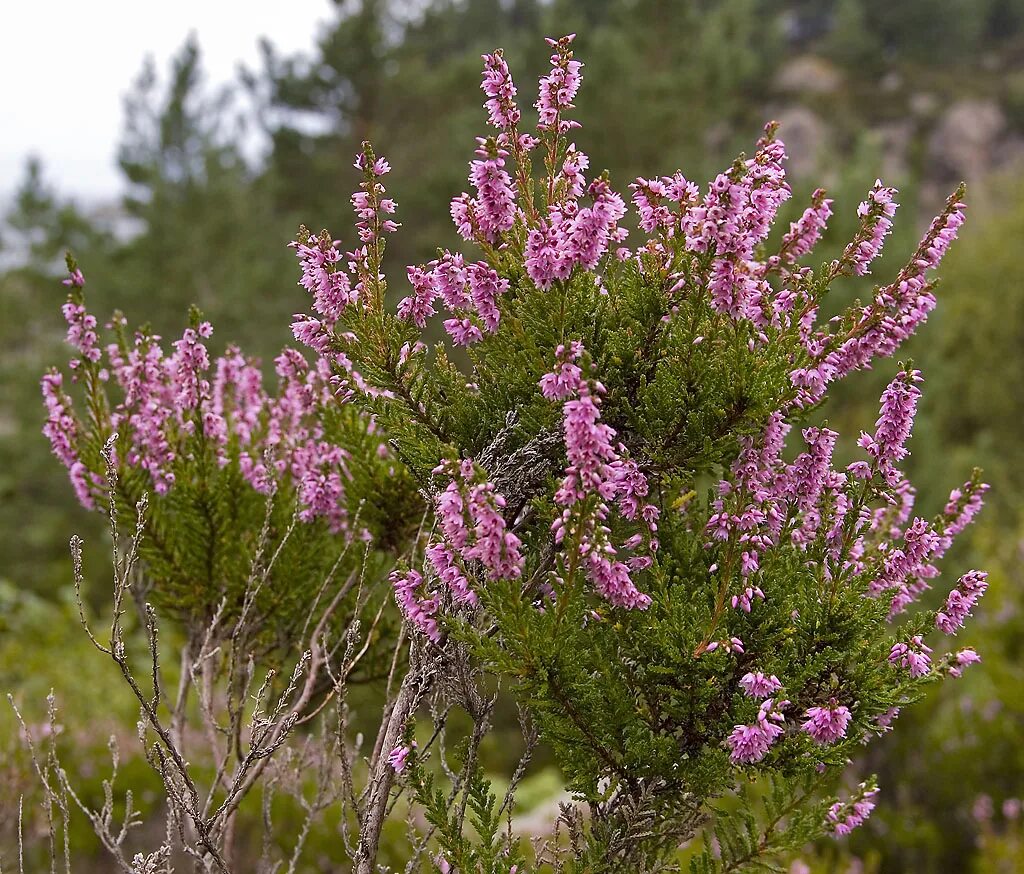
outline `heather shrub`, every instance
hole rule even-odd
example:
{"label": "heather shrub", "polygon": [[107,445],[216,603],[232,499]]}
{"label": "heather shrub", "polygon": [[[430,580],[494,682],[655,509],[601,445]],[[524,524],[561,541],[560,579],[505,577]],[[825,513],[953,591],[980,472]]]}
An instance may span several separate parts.
{"label": "heather shrub", "polygon": [[[301,798],[307,817],[282,858],[299,865],[309,824],[332,815],[339,831],[338,855],[359,872],[376,871],[385,821],[407,825],[407,851],[395,869],[476,872],[674,870],[687,843],[692,872],[761,869],[823,834],[846,835],[870,816],[879,789],[873,779],[841,787],[845,765],[933,683],[962,673],[979,655],[951,642],[988,585],[979,570],[944,585],[941,610],[925,609],[919,598],[937,583],[939,562],[979,509],[986,486],[972,473],[934,516],[915,514],[915,491],[902,472],[923,378],[911,363],[885,364],[935,307],[932,275],[963,221],[962,189],[955,190],[900,273],[831,320],[818,312],[847,279],[869,275],[891,229],[898,194],[878,181],[856,209],[859,229],[838,258],[808,266],[835,205],[821,189],[788,229],[774,226],[789,192],[776,125],[704,189],[678,172],[631,182],[632,215],[606,173],[592,173],[571,110],[582,79],[571,36],[551,41],[551,68],[539,81],[536,125],[525,122],[501,51],[484,56],[483,88],[491,134],[479,139],[466,191],[449,206],[466,251],[440,250],[431,263],[410,266],[399,293],[389,289],[381,258],[402,212],[384,187],[390,165],[366,143],[357,157],[356,238],[346,244],[302,227],[293,245],[310,306],[291,325],[308,358],[291,349],[277,359],[278,394],[263,391],[257,366],[231,348],[213,363],[204,342],[211,329],[197,314],[170,354],[145,330],[129,338],[118,319],[106,348],[82,300],[83,274],[69,261],[68,337],[82,400],[71,401],[57,372],[44,378],[49,437],[81,500],[109,512],[116,551],[110,641],[89,634],[118,667],[141,705],[140,735],[166,788],[167,840],[132,857],[109,816],[91,818],[124,871],[167,871],[187,857],[200,870],[234,871],[241,862],[234,829],[243,799],[260,789]],[[814,418],[833,384],[873,365],[891,369],[876,423],[859,436],[860,457],[845,466],[833,458],[838,434]],[[512,828],[515,793],[541,744],[552,752],[572,799],[533,843]],[[500,781],[486,771],[482,744],[509,699],[520,707],[523,757]],[[187,630],[173,696],[165,696],[157,613],[168,612]],[[39,768],[54,809],[76,799],[53,754]],[[349,686],[361,678],[374,688],[373,708],[365,735],[353,722]],[[149,658],[128,658],[124,613],[135,595]],[[197,776],[193,745],[215,765]],[[266,870],[283,845],[267,839]],[[133,512],[133,531],[116,523]]]}

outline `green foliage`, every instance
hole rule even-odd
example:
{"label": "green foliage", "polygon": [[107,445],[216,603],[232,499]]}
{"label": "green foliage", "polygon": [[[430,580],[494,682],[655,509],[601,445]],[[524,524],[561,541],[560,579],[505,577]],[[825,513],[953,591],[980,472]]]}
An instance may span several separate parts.
{"label": "green foliage", "polygon": [[[3,576],[19,588],[54,593],[71,577],[62,543],[71,529],[101,543],[98,521],[68,507],[65,484],[38,438],[37,373],[55,357],[59,299],[49,265],[68,244],[84,257],[99,308],[144,311],[161,333],[174,330],[188,301],[199,302],[225,335],[269,359],[295,306],[292,264],[267,255],[288,240],[298,220],[334,225],[356,180],[348,159],[362,137],[372,136],[393,161],[404,226],[387,257],[393,267],[428,257],[454,238],[442,203],[461,188],[472,135],[478,132],[476,51],[504,44],[515,67],[540,67],[539,32],[578,28],[588,65],[581,114],[622,120],[591,143],[595,166],[621,170],[618,178],[682,166],[691,179],[716,168],[717,156],[759,121],[772,77],[788,53],[820,50],[846,67],[848,84],[816,106],[858,168],[879,163],[859,131],[901,104],[878,96],[877,78],[892,67],[950,100],[942,69],[956,57],[957,86],[996,94],[1004,87],[978,75],[982,61],[1017,40],[1022,20],[1020,2],[881,4],[868,0],[821,3],[488,2],[432,3],[415,16],[390,3],[339,4],[339,15],[304,62],[266,51],[266,67],[249,75],[270,145],[266,166],[245,164],[225,96],[204,91],[197,47],[186,46],[163,85],[151,70],[134,89],[122,156],[138,235],[116,239],[45,185],[39,167],[31,165],[4,234],[5,254],[27,241],[38,271],[9,272],[1,278],[0,521]],[[414,360],[397,376],[386,360],[367,362],[377,376],[409,387],[408,406],[425,405],[431,426],[384,408],[380,413],[402,442],[402,460],[423,484],[446,445],[477,455],[496,445],[534,460],[521,471],[530,482],[550,483],[560,465],[545,442],[558,429],[557,415],[534,396],[542,365],[538,353],[569,335],[584,336],[609,390],[603,411],[610,424],[636,435],[629,451],[647,464],[683,467],[685,476],[665,482],[672,504],[700,513],[711,471],[768,410],[780,361],[762,361],[740,381],[731,381],[717,338],[681,355],[683,337],[662,337],[657,329],[656,285],[623,275],[625,305],[617,311],[580,283],[563,290],[567,310],[559,329],[533,313],[540,295],[517,283],[509,317],[512,334],[488,339],[469,362],[481,376],[477,391],[465,388],[465,359]],[[944,457],[955,470],[979,460],[997,486],[991,495],[1001,520],[977,549],[988,554],[1018,534],[1018,382],[1018,195],[1010,192],[1008,208],[982,224],[974,203],[963,246],[949,259],[934,325],[914,355],[928,374],[923,425],[914,441],[923,506],[935,508],[950,483],[928,459]],[[899,868],[921,870],[947,854],[963,861],[973,853],[973,827],[944,787],[981,789],[1014,754],[1015,710],[1004,707],[978,739],[940,768],[933,764],[949,738],[972,734],[958,697],[944,696],[905,715],[912,740],[888,754],[913,770],[892,772],[884,782],[918,787],[870,838]],[[615,691],[628,679],[677,716],[700,715],[695,744],[743,714],[695,669],[678,678],[668,666],[686,661],[711,606],[697,599],[693,580],[708,569],[707,555],[679,548],[675,563],[660,572],[654,612],[628,631],[650,636],[661,663],[616,676],[607,664],[624,656],[611,630],[575,630],[530,680],[546,695],[543,671],[566,674],[585,714],[610,704],[591,684],[598,675]],[[185,488],[155,505],[147,559],[169,583],[167,605],[217,604],[225,579],[234,587],[250,572],[244,557],[264,521],[265,503],[240,487],[237,469],[215,470],[201,453],[184,466]],[[410,537],[419,500],[408,484],[381,476],[355,485],[366,523],[394,546]],[[313,579],[330,564],[324,531],[299,530],[285,547],[267,610],[291,615],[299,601],[293,579]],[[824,667],[855,631],[835,616],[834,646],[816,654],[786,623],[743,631],[778,649],[782,668],[799,663],[795,682],[834,682]],[[987,680],[968,678],[986,701],[1014,701],[1016,631],[994,620],[985,625]],[[671,751],[650,729],[650,717],[609,694],[614,727],[602,744],[668,761]],[[826,413],[850,436],[869,421],[884,373],[845,389]],[[500,587],[488,595],[515,627],[508,635],[532,660],[551,628],[534,628],[528,606]],[[850,236],[851,210],[867,176],[832,186],[841,208],[823,251]],[[291,495],[282,492],[271,513],[275,542],[292,525]],[[705,786],[722,774],[720,748],[705,766],[684,765]],[[566,751],[579,742],[580,729],[564,722],[548,724]],[[127,478],[119,509],[129,518],[144,485]],[[907,813],[930,822],[925,838],[896,829]],[[855,659],[836,676],[870,686],[868,670]],[[17,649],[29,633],[10,625],[0,632]],[[411,336],[404,325],[388,322],[395,341],[389,355]],[[159,535],[179,522],[184,540],[172,548]],[[918,744],[917,731],[937,710],[942,719]],[[703,313],[693,311],[694,335],[711,335]],[[548,523],[555,509],[539,501],[529,511]],[[566,664],[569,644],[588,653],[579,665]],[[735,369],[751,370],[738,336]],[[577,606],[566,613],[558,632],[584,614]],[[663,540],[683,541],[683,531],[665,529]],[[888,249],[901,255],[910,246],[893,238]],[[582,755],[571,769],[586,776],[589,764]],[[834,307],[867,289],[850,287]],[[675,419],[665,413],[674,404],[687,413]],[[405,506],[396,521],[383,508]],[[800,571],[779,565],[780,578]],[[1019,101],[1008,82],[1011,110]]]}
{"label": "green foliage", "polygon": [[815,792],[820,778],[807,777],[802,784],[770,779],[766,785],[751,784],[743,786],[730,808],[715,809],[712,826],[705,830],[703,851],[690,859],[689,870],[692,874],[725,874],[729,872],[760,871],[782,872],[788,870],[782,861],[822,834],[828,805],[824,802],[807,805],[808,800]]}

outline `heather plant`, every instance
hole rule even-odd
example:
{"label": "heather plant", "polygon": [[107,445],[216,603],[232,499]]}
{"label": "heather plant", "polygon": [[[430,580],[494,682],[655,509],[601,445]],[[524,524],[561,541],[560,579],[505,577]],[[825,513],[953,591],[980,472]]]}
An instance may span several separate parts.
{"label": "heather plant", "polygon": [[[188,852],[201,870],[233,870],[232,817],[274,761],[318,773],[309,821],[332,812],[354,871],[379,871],[381,832],[389,817],[407,820],[405,869],[474,872],[675,870],[689,841],[692,872],[759,870],[823,834],[847,835],[870,815],[880,789],[872,779],[840,789],[844,766],[931,683],[961,674],[979,655],[950,644],[988,585],[978,570],[946,586],[941,610],[926,609],[920,597],[937,582],[939,561],[979,510],[986,487],[974,473],[933,517],[915,514],[915,491],[902,472],[923,378],[910,362],[895,365],[874,426],[859,436],[860,457],[843,466],[834,456],[838,435],[817,415],[832,384],[890,358],[935,307],[932,276],[963,220],[962,187],[952,194],[901,272],[835,318],[821,322],[818,309],[847,279],[869,275],[891,229],[898,192],[877,182],[857,209],[859,229],[837,259],[806,266],[836,205],[819,189],[796,222],[776,230],[777,211],[790,196],[776,125],[704,189],[678,172],[631,182],[632,216],[606,173],[592,174],[572,112],[583,70],[568,37],[549,41],[552,55],[528,124],[501,50],[484,56],[483,88],[491,134],[478,140],[465,191],[449,207],[465,251],[439,250],[434,261],[408,267],[402,293],[391,293],[381,263],[401,211],[384,186],[391,166],[365,142],[357,157],[356,236],[349,251],[329,233],[301,229],[293,245],[310,306],[291,326],[313,363],[293,350],[277,359],[278,395],[263,392],[256,367],[232,349],[212,365],[203,342],[211,328],[197,316],[168,356],[145,330],[102,349],[80,293],[85,278],[69,260],[68,335],[86,402],[78,418],[56,372],[44,378],[49,437],[83,502],[137,512],[137,529],[115,566],[114,615],[108,652],[141,702],[142,736],[167,787],[167,842],[124,870],[170,870],[176,853]],[[571,796],[544,839],[529,845],[512,828],[513,800],[538,742],[552,750]],[[504,695],[521,706],[525,753],[499,794],[481,750]],[[366,651],[383,664],[372,752],[349,736],[348,686]],[[161,704],[155,606],[190,619],[176,704]],[[123,614],[127,592],[138,596],[149,644],[153,693],[144,692],[125,654]],[[210,738],[215,774],[202,803],[181,730],[193,697]],[[256,643],[266,625],[277,631],[287,665],[282,683]],[[40,766],[56,809],[73,789]],[[472,726],[456,746],[443,740],[457,710]],[[309,730],[330,705],[338,715],[329,739]],[[387,615],[402,617],[401,630],[386,634]]]}

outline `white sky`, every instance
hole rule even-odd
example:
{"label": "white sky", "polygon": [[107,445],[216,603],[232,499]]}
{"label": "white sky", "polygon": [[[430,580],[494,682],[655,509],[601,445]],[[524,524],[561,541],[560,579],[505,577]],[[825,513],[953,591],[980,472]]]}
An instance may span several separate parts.
{"label": "white sky", "polygon": [[43,159],[46,178],[63,194],[89,200],[117,195],[121,185],[114,157],[122,125],[122,100],[148,54],[154,57],[163,82],[168,62],[192,30],[197,33],[208,84],[228,82],[240,62],[256,65],[258,38],[266,35],[282,53],[311,49],[320,25],[331,17],[330,0],[170,0],[164,3],[153,0],[48,0],[44,2],[0,0],[0,197],[9,194],[20,180],[25,157],[31,151]]}

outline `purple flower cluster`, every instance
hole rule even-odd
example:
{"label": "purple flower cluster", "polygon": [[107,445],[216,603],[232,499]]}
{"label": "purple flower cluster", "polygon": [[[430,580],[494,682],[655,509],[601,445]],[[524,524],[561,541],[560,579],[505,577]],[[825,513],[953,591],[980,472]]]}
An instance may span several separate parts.
{"label": "purple flower cluster", "polygon": [[383,219],[382,215],[394,214],[396,207],[394,200],[382,197],[387,192],[379,179],[391,171],[391,166],[385,158],[374,156],[370,150],[368,144],[364,143],[363,148],[357,156],[353,165],[365,175],[359,189],[351,195],[351,201],[358,220],[356,226],[360,240],[364,245],[372,243],[379,239],[382,233],[394,233],[398,228],[399,224],[390,219]]}
{"label": "purple flower cluster", "polygon": [[765,698],[775,694],[783,687],[781,683],[775,675],[766,676],[763,672],[749,672],[740,679],[740,685],[746,695],[756,698]]}
{"label": "purple flower cluster", "polygon": [[748,724],[738,724],[727,738],[726,742],[730,749],[730,759],[737,764],[751,764],[761,761],[774,743],[786,731],[783,727],[785,719],[781,711],[789,702],[776,702],[771,697],[761,703],[755,722]]}
{"label": "purple flower cluster", "polygon": [[963,669],[972,664],[980,663],[981,658],[973,648],[964,648],[953,654],[952,663],[948,669],[950,675],[954,677],[958,678],[962,675]]}
{"label": "purple flower cluster", "polygon": [[71,399],[62,391],[63,376],[57,371],[50,369],[41,380],[42,393],[47,412],[47,420],[42,431],[50,442],[53,453],[68,471],[69,477],[79,502],[87,509],[94,509],[93,490],[102,486],[103,478],[97,474],[91,473],[80,459],[76,446],[79,426],[73,412]]}
{"label": "purple flower cluster", "polygon": [[903,476],[895,466],[909,454],[905,444],[910,436],[921,392],[916,386],[922,379],[919,370],[903,370],[890,383],[882,394],[880,415],[876,423],[876,432],[874,436],[862,432],[858,443],[874,461],[876,467],[894,488]]}
{"label": "purple flower cluster", "polygon": [[485,104],[488,114],[488,122],[504,134],[512,134],[520,120],[521,114],[515,102],[517,91],[500,48],[493,53],[483,55],[484,69],[481,87],[487,97]]}
{"label": "purple flower cluster", "polygon": [[[67,343],[78,352],[84,360],[94,363],[98,362],[102,356],[97,333],[97,321],[95,317],[87,313],[84,304],[78,299],[78,295],[72,295],[62,308],[63,314],[68,326],[66,336]],[[72,359],[69,363],[69,367],[74,371],[82,365],[78,359]]]}
{"label": "purple flower cluster", "polygon": [[[555,503],[565,509],[552,526],[556,543],[568,547],[568,573],[573,569],[578,557],[595,589],[614,606],[644,609],[650,604],[650,597],[637,590],[631,573],[649,567],[658,545],[656,540],[658,508],[646,500],[649,488],[646,478],[635,463],[624,456],[625,446],[614,444],[615,430],[600,420],[600,396],[604,389],[599,382],[585,378],[579,362],[584,353],[582,344],[575,342],[568,347],[559,346],[556,352],[557,363],[554,370],[541,378],[540,386],[545,398],[563,401],[563,427],[568,466],[555,498]],[[621,547],[630,550],[644,549],[633,554],[624,562],[618,559],[607,523],[614,500],[623,519],[641,524],[644,530],[625,540]]]}
{"label": "purple flower cluster", "polygon": [[699,197],[699,187],[685,178],[682,173],[678,172],[671,176],[649,179],[639,177],[629,186],[633,192],[632,201],[637,211],[640,227],[649,234],[660,233],[673,238],[683,230],[683,222],[686,218],[688,209],[697,204]]}
{"label": "purple flower cluster", "polygon": [[433,642],[440,641],[440,632],[435,616],[439,606],[439,597],[435,594],[427,594],[425,588],[422,574],[415,570],[411,569],[407,571],[393,571],[389,578],[395,592],[396,600],[405,618]]}
{"label": "purple flower cluster", "polygon": [[812,193],[812,202],[797,221],[791,223],[789,230],[783,237],[779,257],[785,263],[792,264],[812,251],[820,239],[832,214],[832,200],[826,197],[825,189],[819,188]]}
{"label": "purple flower cluster", "polygon": [[889,660],[893,665],[905,668],[913,679],[929,674],[931,667],[931,655],[932,649],[926,645],[921,635],[913,635],[909,642],[900,642],[893,645],[889,655]]}
{"label": "purple flower cluster", "polygon": [[[302,274],[299,282],[313,297],[313,314],[295,313],[292,329],[295,339],[324,357],[332,346],[334,326],[346,308],[353,305],[366,305],[382,297],[380,261],[383,250],[383,235],[396,232],[400,224],[385,216],[393,215],[397,209],[394,199],[384,197],[386,190],[380,179],[392,169],[386,159],[374,155],[368,143],[364,143],[353,165],[363,172],[363,181],[350,198],[357,218],[356,229],[362,245],[344,254],[345,266],[341,266],[342,254],[326,230],[314,237],[302,227],[299,240],[290,243],[300,261]],[[340,359],[335,362],[350,372],[351,382],[360,390],[367,391],[360,375],[347,367],[348,361]]]}
{"label": "purple flower cluster", "polygon": [[625,238],[625,229],[618,226],[627,209],[620,195],[612,190],[605,179],[600,178],[593,181],[586,189],[593,201],[591,207],[581,207],[573,196],[550,207],[546,218],[529,232],[524,252],[526,273],[539,289],[547,290],[557,281],[566,281],[577,266],[592,271],[607,252],[612,242],[618,242]]}
{"label": "purple flower cluster", "polygon": [[488,242],[495,243],[503,233],[511,229],[517,217],[517,210],[511,178],[504,168],[509,153],[492,142],[482,141],[477,151],[478,158],[470,163],[470,181],[478,193],[470,203],[469,207],[474,218],[476,227]]}
{"label": "purple flower cluster", "polygon": [[800,728],[809,734],[816,743],[823,745],[832,744],[846,737],[847,729],[851,720],[851,712],[845,705],[841,705],[833,698],[824,706],[815,706],[808,708],[805,714],[806,718]]}
{"label": "purple flower cluster", "polygon": [[832,831],[839,836],[845,836],[861,825],[868,819],[875,808],[875,800],[878,794],[877,788],[868,786],[862,782],[858,788],[858,793],[852,798],[846,802],[837,801],[830,808],[827,815],[827,819]]}
{"label": "purple flower cluster", "polygon": [[946,634],[955,634],[957,630],[963,628],[965,619],[971,615],[971,611],[988,588],[987,574],[976,570],[970,570],[961,577],[956,586],[948,595],[943,609],[937,614],[935,622],[937,628]]}
{"label": "purple flower cluster", "polygon": [[[145,472],[155,493],[164,495],[175,485],[181,465],[209,450],[221,468],[235,463],[250,487],[268,495],[283,478],[294,485],[301,521],[325,520],[332,531],[348,531],[345,483],[351,479],[348,451],[327,437],[319,413],[332,398],[329,369],[322,358],[313,369],[296,350],[285,350],[275,361],[280,390],[272,396],[264,388],[258,362],[245,358],[236,347],[229,347],[224,355],[212,360],[206,344],[213,328],[205,321],[184,330],[168,355],[161,346],[160,337],[138,331],[130,341],[119,323],[116,340],[102,349],[91,326],[88,336],[76,332],[69,340],[90,364],[101,378],[89,391],[100,391],[106,381],[117,391],[96,406],[105,412],[96,438],[102,441],[116,431],[117,462]],[[44,430],[56,455],[68,469],[80,502],[91,508],[105,481],[101,470],[88,471],[78,455],[84,428],[74,415],[71,400],[63,393],[61,375],[53,370],[43,378],[43,394],[49,415]],[[96,322],[80,302],[74,305],[75,325],[94,326]],[[265,466],[269,452],[272,470]]]}
{"label": "purple flower cluster", "polygon": [[[796,368],[790,375],[797,392],[793,405],[803,407],[819,402],[828,385],[854,371],[868,367],[874,358],[891,356],[901,344],[913,334],[935,306],[935,299],[926,272],[937,267],[964,220],[964,205],[960,200],[962,189],[958,189],[948,200],[943,210],[934,220],[909,261],[892,284],[879,288],[870,304],[854,308],[838,321],[838,328],[804,333],[804,345],[810,359],[807,365]],[[881,243],[880,233],[887,231],[889,220],[887,213],[894,208],[889,190],[876,186],[869,201],[861,206],[867,210],[860,232],[833,270],[839,274],[849,265],[865,265]]]}
{"label": "purple flower cluster", "polygon": [[786,156],[784,144],[774,136],[774,125],[768,125],[754,157],[715,177],[702,203],[690,207],[682,219],[688,250],[698,253],[710,252],[714,254],[708,286],[712,308],[735,319],[746,319],[761,327],[770,321],[768,302],[771,290],[758,269],[752,269],[755,247],[765,240],[780,207],[791,195],[783,166]]}
{"label": "purple flower cluster", "polygon": [[[764,591],[751,579],[760,569],[762,553],[786,539],[803,550],[810,550],[820,537],[824,537],[826,574],[835,573],[848,557],[843,555],[842,538],[851,503],[847,475],[832,468],[832,455],[838,434],[826,428],[808,428],[802,432],[808,448],[787,465],[781,457],[789,427],[778,413],[771,417],[760,442],[747,437],[729,479],[721,480],[706,528],[711,539],[707,545],[709,550],[722,543],[724,572],[737,568],[743,586],[731,600],[732,605],[750,613],[753,597],[764,599]],[[711,571],[720,570],[717,561]]]}
{"label": "purple flower cluster", "polygon": [[[786,538],[803,550],[819,549],[826,579],[870,574],[866,592],[876,598],[888,592],[893,616],[903,611],[921,595],[938,572],[936,564],[980,509],[986,484],[971,481],[952,493],[943,516],[934,524],[920,517],[911,520],[914,492],[896,465],[904,459],[920,392],[916,385],[921,379],[917,371],[902,371],[884,391],[875,435],[861,434],[860,443],[872,460],[851,463],[845,471],[834,470],[831,462],[838,434],[826,428],[807,428],[802,432],[808,448],[787,465],[781,457],[789,427],[778,412],[771,417],[759,442],[747,437],[728,479],[721,480],[706,528],[709,549],[719,548],[722,556],[710,569],[728,574],[738,571],[740,584],[730,600],[733,606],[749,612],[755,598],[764,598],[764,591],[752,577],[759,571],[762,554]],[[876,472],[891,491],[884,497],[890,504],[874,512],[867,509],[861,492]]]}
{"label": "purple flower cluster", "polygon": [[397,311],[400,317],[422,328],[429,317],[435,314],[434,302],[440,298],[454,317],[444,320],[445,330],[456,345],[467,346],[482,340],[485,333],[495,333],[500,323],[499,297],[508,291],[509,282],[483,261],[466,264],[462,255],[446,252],[440,258],[430,262],[428,270],[421,267],[408,267],[407,272],[414,293],[400,301]]}
{"label": "purple flower cluster", "polygon": [[870,264],[880,253],[885,239],[892,227],[892,219],[899,205],[894,200],[896,189],[884,187],[877,179],[867,198],[859,205],[857,213],[861,220],[861,226],[853,241],[848,245],[838,265],[839,269],[847,268],[857,275],[864,275],[870,272]]}
{"label": "purple flower cluster", "polygon": [[388,762],[396,773],[401,773],[405,768],[409,757],[416,746],[416,742],[414,740],[411,745],[401,744],[392,749],[388,756]]}
{"label": "purple flower cluster", "polygon": [[[455,602],[476,605],[478,598],[469,581],[471,564],[478,561],[488,579],[517,579],[525,566],[519,538],[508,529],[502,512],[506,502],[473,461],[467,459],[459,463],[445,461],[434,470],[435,474],[451,477],[448,485],[437,497],[435,509],[442,536],[427,547],[426,555],[437,577],[447,588]],[[435,616],[439,603],[436,594],[424,594],[422,575],[415,570],[391,575],[397,600],[407,618],[432,640],[439,639]]]}
{"label": "purple flower cluster", "polygon": [[538,130],[563,134],[579,124],[562,119],[562,111],[573,108],[573,101],[580,87],[582,63],[574,59],[570,46],[575,38],[574,33],[557,40],[549,38],[545,41],[554,51],[550,58],[551,66],[549,73],[540,79],[538,97],[535,106],[539,115]]}
{"label": "purple flower cluster", "polygon": [[340,268],[341,254],[336,243],[325,236],[318,238],[311,238],[307,244],[292,243],[300,262],[302,274],[299,284],[313,295],[313,309],[330,325],[337,321],[346,306],[357,303],[358,298],[352,289],[348,271]]}

